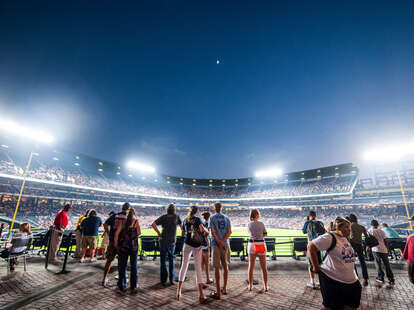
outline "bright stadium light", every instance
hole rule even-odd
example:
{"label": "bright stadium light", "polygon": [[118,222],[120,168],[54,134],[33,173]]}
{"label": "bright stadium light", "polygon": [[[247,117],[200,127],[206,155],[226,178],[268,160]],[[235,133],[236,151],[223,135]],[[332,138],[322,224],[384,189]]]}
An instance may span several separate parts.
{"label": "bright stadium light", "polygon": [[23,126],[13,121],[9,120],[0,120],[0,130],[25,138],[29,138],[29,139],[44,143],[51,143],[54,141],[54,137],[48,133],[43,131],[34,130]]}
{"label": "bright stadium light", "polygon": [[276,177],[282,175],[282,173],[283,173],[281,169],[273,168],[272,169],[264,170],[256,172],[255,175],[257,177]]}
{"label": "bright stadium light", "polygon": [[156,169],[146,164],[138,162],[133,161],[129,161],[127,164],[127,167],[131,169],[138,170],[143,172],[154,173]]}
{"label": "bright stadium light", "polygon": [[399,144],[385,146],[367,151],[363,154],[363,158],[366,160],[379,162],[383,162],[398,161],[404,157],[410,155],[414,155],[414,142],[409,143]]}
{"label": "bright stadium light", "polygon": [[[11,134],[17,136],[25,138],[44,143],[52,143],[54,140],[53,136],[43,131],[34,130],[23,126],[11,120],[0,119],[0,130]],[[38,156],[38,154],[31,151],[29,157],[26,168],[23,175],[23,181],[20,188],[20,192],[18,198],[9,231],[9,237],[11,233],[14,226],[15,221],[18,210],[22,196],[26,179],[29,171],[33,155]]]}
{"label": "bright stadium light", "polygon": [[[403,158],[410,155],[414,155],[414,140],[406,143],[390,145],[365,152],[363,156],[365,160],[376,162],[397,162]],[[411,217],[408,206],[404,188],[399,169],[396,169],[396,173],[397,175],[404,204],[406,211],[408,221],[411,231],[413,228],[413,223],[410,221]]]}

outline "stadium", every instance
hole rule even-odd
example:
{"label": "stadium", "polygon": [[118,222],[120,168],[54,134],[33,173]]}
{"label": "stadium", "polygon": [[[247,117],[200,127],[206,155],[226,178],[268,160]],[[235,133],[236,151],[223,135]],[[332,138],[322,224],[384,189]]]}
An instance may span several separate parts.
{"label": "stadium", "polygon": [[[34,151],[6,140],[1,145],[0,178],[1,199],[0,220],[11,223],[21,184],[28,155],[33,152],[32,162],[27,177],[16,222],[30,222],[35,228],[46,229],[51,225],[55,214],[67,203],[73,204],[73,211],[68,228],[74,229],[78,218],[89,209],[96,209],[103,218],[111,211],[117,211],[124,202],[128,202],[136,208],[145,234],[156,234],[150,226],[153,220],[165,212],[165,206],[171,203],[175,204],[180,215],[185,218],[189,206],[196,205],[202,210],[210,211],[214,202],[222,202],[226,213],[232,221],[236,233],[246,236],[249,208],[260,209],[266,226],[274,229],[274,237],[290,235],[294,236],[301,235],[300,230],[310,210],[316,210],[319,218],[327,225],[338,215],[346,216],[351,213],[359,214],[360,222],[367,227],[373,218],[400,229],[400,233],[407,235],[409,226],[400,185],[395,170],[379,173],[372,179],[360,178],[358,167],[351,163],[288,173],[273,177],[251,177],[236,179],[200,179],[163,175],[134,170],[126,165],[109,162],[85,155],[56,150],[43,145]],[[409,213],[413,215],[414,168],[399,171]]]}
{"label": "stadium", "polygon": [[414,2],[369,2],[239,1],[133,1],[122,3],[110,1],[3,1],[0,7],[0,310],[175,309],[345,310],[414,309],[414,153],[413,100],[414,43],[412,39]]}

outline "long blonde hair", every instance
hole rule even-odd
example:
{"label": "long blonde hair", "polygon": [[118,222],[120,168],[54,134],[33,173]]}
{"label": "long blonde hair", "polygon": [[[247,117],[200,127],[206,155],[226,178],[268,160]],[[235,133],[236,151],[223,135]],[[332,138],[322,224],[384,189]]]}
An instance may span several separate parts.
{"label": "long blonde hair", "polygon": [[26,234],[31,235],[31,227],[29,223],[25,222],[23,223],[21,223],[19,229],[21,232],[25,232]]}

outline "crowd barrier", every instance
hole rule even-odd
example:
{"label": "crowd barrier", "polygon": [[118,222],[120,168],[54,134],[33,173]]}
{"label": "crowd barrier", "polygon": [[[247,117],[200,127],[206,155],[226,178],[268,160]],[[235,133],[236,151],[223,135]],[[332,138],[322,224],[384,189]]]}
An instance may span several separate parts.
{"label": "crowd barrier", "polygon": [[[288,236],[267,236],[265,240],[268,255],[273,261],[280,257],[291,257],[297,260],[305,256],[308,242],[306,237]],[[159,237],[155,236],[141,236],[139,239],[139,260],[149,259],[156,260],[160,253]],[[240,258],[243,262],[248,256],[247,249],[248,237],[230,237],[229,240],[232,258]],[[47,255],[48,243],[50,239],[50,231],[43,231],[34,235],[34,241],[32,247],[32,251],[36,252],[40,255]],[[58,256],[75,253],[76,243],[74,232],[68,230],[64,235],[60,248],[58,252]],[[387,239],[389,246],[391,259],[401,259],[401,254],[405,246],[406,238],[395,238],[391,239]],[[179,236],[176,241],[175,256],[181,256],[184,242],[184,237]],[[366,256],[369,261],[371,255],[365,251]]]}

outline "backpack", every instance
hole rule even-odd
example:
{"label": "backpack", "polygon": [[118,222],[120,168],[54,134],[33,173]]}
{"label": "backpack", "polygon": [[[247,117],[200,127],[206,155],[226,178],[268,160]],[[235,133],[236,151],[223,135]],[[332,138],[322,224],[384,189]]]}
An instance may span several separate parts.
{"label": "backpack", "polygon": [[365,242],[365,246],[367,246],[371,248],[375,247],[379,245],[379,242],[375,236],[369,233],[367,233],[367,236],[364,241]]}
{"label": "backpack", "polygon": [[307,228],[307,232],[309,240],[311,241],[322,235],[326,233],[326,231],[322,222],[312,220],[314,221],[309,221]]}
{"label": "backpack", "polygon": [[138,237],[135,225],[132,227],[128,227],[123,229],[120,234],[119,237],[118,241],[119,247],[119,252],[124,254],[128,254],[133,253],[138,251]]}
{"label": "backpack", "polygon": [[334,234],[335,233],[329,232],[330,236],[331,234],[332,239],[331,243],[329,247],[326,251],[323,257],[322,262],[325,260],[331,250],[333,250],[336,246],[337,240]]}
{"label": "backpack", "polygon": [[[321,261],[320,259],[320,255],[318,253],[318,260],[320,260],[320,261],[320,264],[322,264],[324,260],[325,260],[331,250],[333,250],[336,246],[337,240],[333,232],[327,232],[331,235],[332,239],[331,243],[328,249],[326,250],[324,255],[323,256],[322,260]],[[310,264],[310,270],[313,271],[313,267],[311,261]]]}
{"label": "backpack", "polygon": [[[199,244],[203,243],[205,239],[204,236],[197,225],[196,226],[197,220],[196,222],[196,217],[194,217],[189,221],[188,220],[187,225],[191,227],[190,228],[187,232],[191,234],[190,239],[195,243],[199,243]],[[201,222],[200,223],[201,225]]]}

